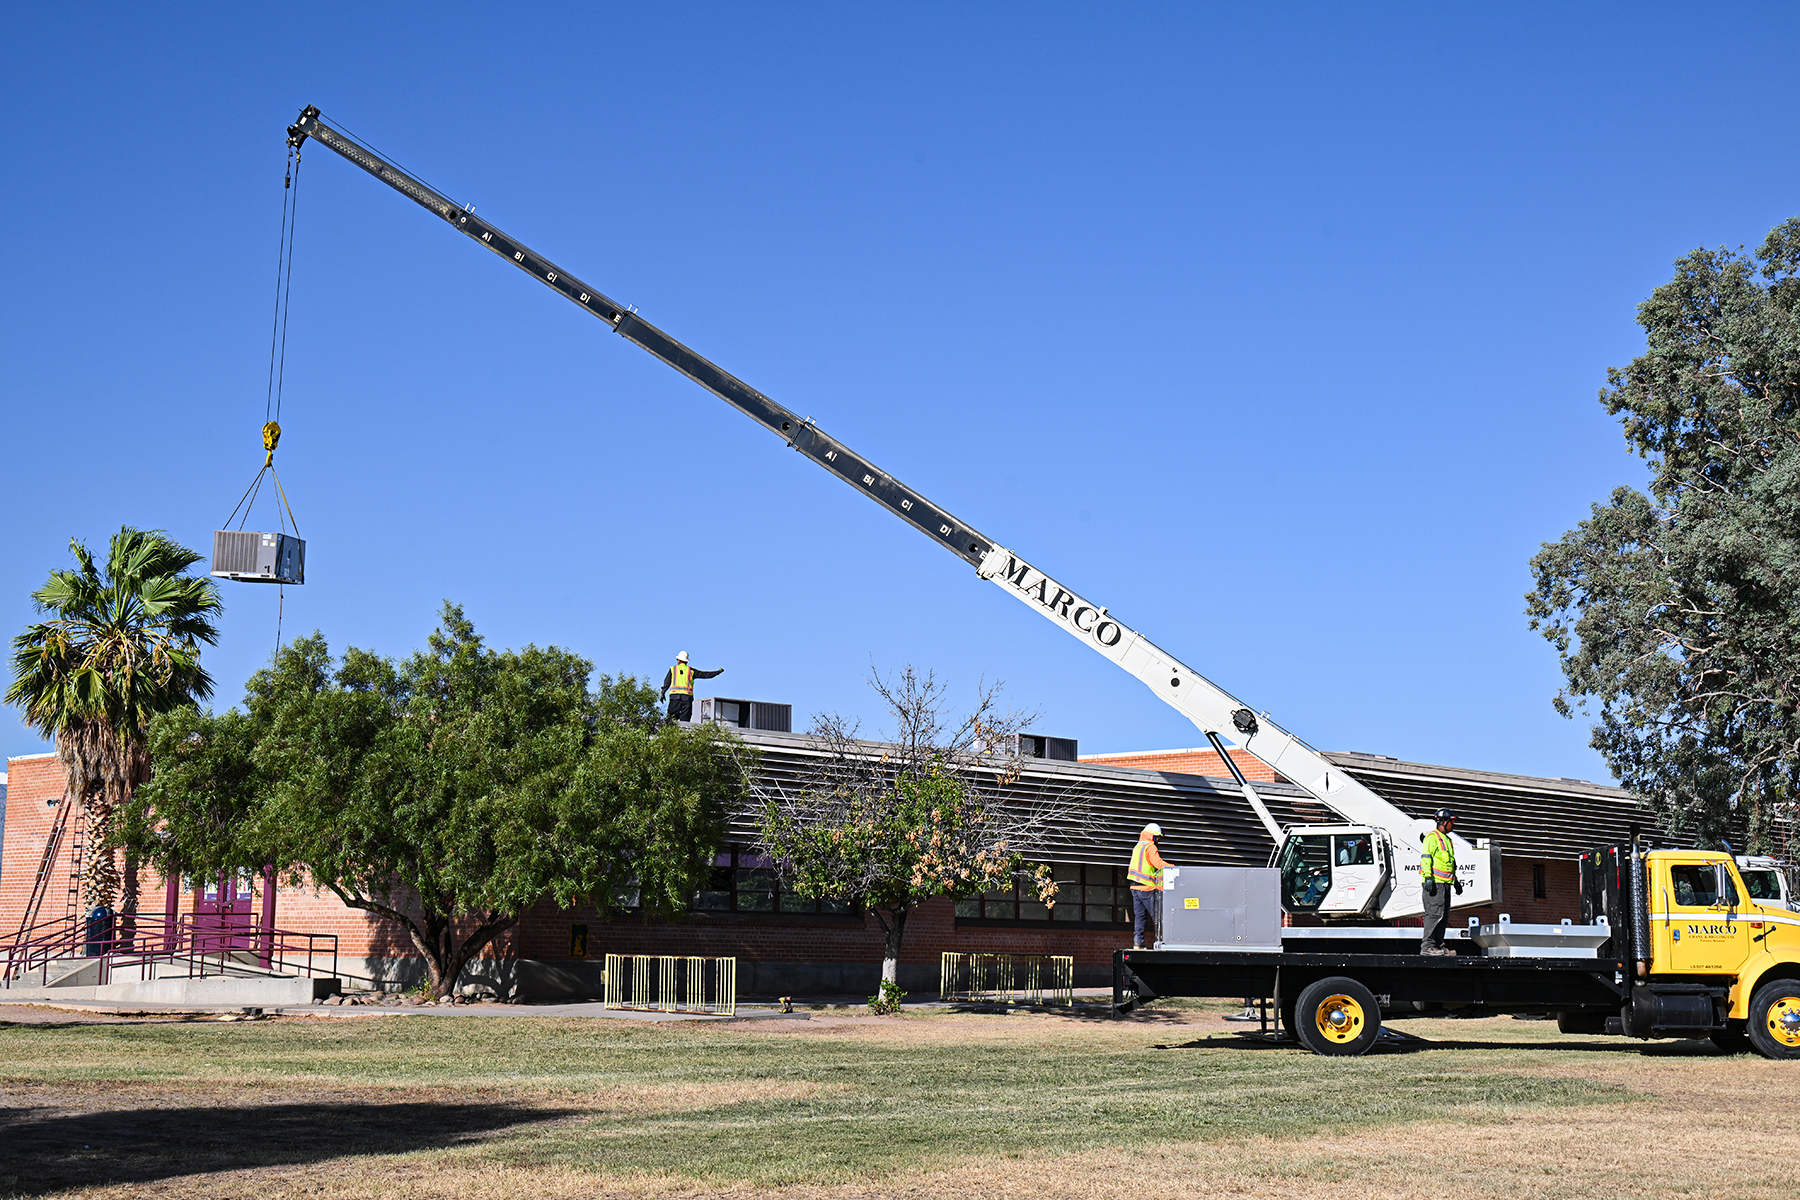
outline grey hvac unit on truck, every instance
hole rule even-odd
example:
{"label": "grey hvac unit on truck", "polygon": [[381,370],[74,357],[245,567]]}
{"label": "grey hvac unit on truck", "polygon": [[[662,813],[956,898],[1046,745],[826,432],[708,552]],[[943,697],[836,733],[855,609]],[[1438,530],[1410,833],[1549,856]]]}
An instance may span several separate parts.
{"label": "grey hvac unit on truck", "polygon": [[792,705],[744,700],[710,697],[700,700],[699,721],[765,731],[791,733]]}
{"label": "grey hvac unit on truck", "polygon": [[300,585],[304,583],[305,542],[296,536],[274,532],[217,530],[215,534],[211,575],[236,581]]}

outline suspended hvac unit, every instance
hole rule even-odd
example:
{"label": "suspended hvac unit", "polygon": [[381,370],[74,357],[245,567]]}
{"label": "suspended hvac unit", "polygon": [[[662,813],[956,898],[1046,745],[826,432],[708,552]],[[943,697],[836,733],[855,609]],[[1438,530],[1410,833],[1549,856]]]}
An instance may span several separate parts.
{"label": "suspended hvac unit", "polygon": [[304,583],[305,541],[286,533],[219,530],[215,533],[211,576],[237,581],[299,585]]}
{"label": "suspended hvac unit", "polygon": [[742,728],[785,733],[791,732],[792,705],[742,700],[708,697],[700,701],[699,720]]}

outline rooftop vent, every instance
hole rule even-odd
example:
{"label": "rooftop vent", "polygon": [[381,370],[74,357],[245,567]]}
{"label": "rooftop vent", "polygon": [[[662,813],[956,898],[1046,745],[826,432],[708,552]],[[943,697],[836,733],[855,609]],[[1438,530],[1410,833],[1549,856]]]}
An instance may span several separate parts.
{"label": "rooftop vent", "polygon": [[1020,757],[1072,762],[1077,761],[1077,740],[1026,734],[1016,735],[1017,751]]}
{"label": "rooftop vent", "polygon": [[219,530],[215,532],[211,576],[237,581],[300,585],[304,583],[305,541],[286,533]]}
{"label": "rooftop vent", "polygon": [[700,700],[699,721],[757,730],[787,733],[791,732],[792,705],[713,697],[707,697]]}

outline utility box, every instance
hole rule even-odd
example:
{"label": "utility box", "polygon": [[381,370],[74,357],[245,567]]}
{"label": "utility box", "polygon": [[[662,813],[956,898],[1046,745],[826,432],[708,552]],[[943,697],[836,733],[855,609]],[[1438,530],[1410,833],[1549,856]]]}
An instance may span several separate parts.
{"label": "utility box", "polygon": [[237,581],[299,585],[304,583],[305,541],[286,533],[219,530],[215,532],[211,576]]}
{"label": "utility box", "polygon": [[701,698],[699,721],[758,730],[787,733],[791,732],[792,705],[713,697]]}
{"label": "utility box", "polygon": [[1282,912],[1280,902],[1280,871],[1274,868],[1205,867],[1171,867],[1164,870],[1159,948],[1278,951],[1282,950]]}

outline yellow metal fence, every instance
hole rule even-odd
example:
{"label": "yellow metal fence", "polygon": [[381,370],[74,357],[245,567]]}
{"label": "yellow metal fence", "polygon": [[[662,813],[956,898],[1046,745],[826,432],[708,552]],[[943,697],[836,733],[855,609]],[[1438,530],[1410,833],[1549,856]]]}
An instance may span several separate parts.
{"label": "yellow metal fence", "polygon": [[610,1008],[734,1015],[736,1006],[736,957],[720,958],[609,954],[605,955],[604,1006]]}
{"label": "yellow metal fence", "polygon": [[1073,1006],[1073,960],[1071,956],[985,954],[968,954],[944,952],[941,959],[940,996],[945,1000],[987,1003],[1059,1004]]}

